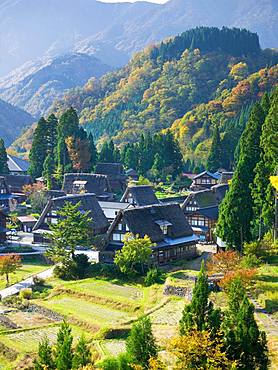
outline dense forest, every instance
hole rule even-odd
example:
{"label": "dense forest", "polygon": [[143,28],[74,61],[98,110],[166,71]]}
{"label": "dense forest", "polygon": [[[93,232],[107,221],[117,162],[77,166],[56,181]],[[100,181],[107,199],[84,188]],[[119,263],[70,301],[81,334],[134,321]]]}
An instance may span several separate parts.
{"label": "dense forest", "polygon": [[[61,101],[57,101],[52,111],[58,116],[71,107],[76,109],[81,123],[85,128],[101,146],[107,140],[112,138],[116,146],[124,147],[129,143],[138,142],[142,134],[155,134],[169,128],[180,146],[185,162],[190,163],[191,167],[206,165],[213,135],[217,127],[221,140],[230,140],[226,132],[233,132],[233,142],[230,149],[231,154],[224,165],[227,169],[233,166],[233,157],[234,147],[239,138],[247,119],[250,106],[267,91],[271,90],[278,83],[278,53],[273,50],[260,50],[258,36],[245,30],[222,28],[199,27],[167,40],[158,45],[154,45],[135,55],[127,66],[114,72],[110,72],[100,79],[90,79],[84,87],[70,90]],[[13,147],[17,151],[30,144],[30,136],[27,131],[24,140],[19,139]]]}

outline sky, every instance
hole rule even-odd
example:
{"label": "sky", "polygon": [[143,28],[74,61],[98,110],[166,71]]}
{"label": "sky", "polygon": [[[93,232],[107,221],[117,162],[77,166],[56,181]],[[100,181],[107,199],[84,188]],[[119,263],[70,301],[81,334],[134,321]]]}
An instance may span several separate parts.
{"label": "sky", "polygon": [[145,1],[161,4],[165,3],[169,0],[101,0],[99,1],[112,3],[121,2],[132,2],[141,1]]}

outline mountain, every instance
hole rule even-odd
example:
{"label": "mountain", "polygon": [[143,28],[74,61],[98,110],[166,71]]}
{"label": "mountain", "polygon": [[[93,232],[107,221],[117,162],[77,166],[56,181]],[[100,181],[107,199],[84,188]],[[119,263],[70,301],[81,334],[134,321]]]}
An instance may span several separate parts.
{"label": "mountain", "polygon": [[0,79],[0,97],[6,101],[25,110],[37,118],[42,115],[47,113],[48,109],[53,103],[55,99],[61,98],[66,90],[84,84],[90,78],[94,77],[98,78],[112,69],[106,65],[92,55],[76,53],[67,53],[69,54],[53,58],[48,58],[25,63],[22,67],[17,69],[4,78]]}
{"label": "mountain", "polygon": [[19,136],[26,127],[33,123],[35,119],[28,113],[22,110],[7,103],[0,99],[0,136],[4,139],[6,146],[11,144],[15,140],[17,136]]}
{"label": "mountain", "polygon": [[[125,67],[108,73],[98,80],[91,80],[82,87],[67,91],[63,99],[56,102],[51,111],[59,115],[71,106],[77,110],[81,123],[100,143],[112,137],[117,145],[123,146],[128,143],[137,142],[141,135],[148,132],[152,134],[170,128],[179,142],[185,159],[193,159],[197,154],[201,162],[205,162],[213,128],[218,123],[223,135],[231,119],[235,119],[266,91],[270,91],[278,82],[278,52],[271,50],[261,50],[257,34],[244,30],[236,29],[199,27],[151,47],[147,47],[141,52],[137,53]],[[17,148],[24,147],[26,140],[21,138],[16,144]],[[26,142],[30,142],[29,135]]]}
{"label": "mountain", "polygon": [[169,0],[166,4],[160,5],[148,2],[122,3],[105,3],[95,0],[3,0],[0,5],[0,40],[2,55],[0,62],[0,75],[4,75],[28,61],[46,56],[51,57],[66,53],[70,51],[92,53],[108,65],[117,66],[125,64],[134,51],[142,50],[146,45],[162,40],[166,37],[174,35],[196,26],[213,26],[244,27],[259,34],[263,47],[278,47],[278,0]]}

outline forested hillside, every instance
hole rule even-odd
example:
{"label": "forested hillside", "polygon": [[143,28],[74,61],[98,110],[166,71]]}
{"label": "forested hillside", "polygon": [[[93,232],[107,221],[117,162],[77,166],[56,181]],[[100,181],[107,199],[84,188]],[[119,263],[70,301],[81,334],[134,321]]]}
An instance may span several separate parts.
{"label": "forested hillside", "polygon": [[278,53],[272,50],[261,51],[257,35],[244,30],[223,28],[223,29],[201,27],[189,31],[155,46],[149,47],[140,53],[136,54],[128,65],[116,72],[109,73],[99,80],[92,79],[82,88],[69,91],[61,102],[57,103],[53,110],[58,114],[71,106],[78,111],[81,122],[94,137],[101,142],[108,137],[113,137],[115,143],[121,145],[131,142],[135,142],[142,133],[154,133],[170,127],[179,142],[185,159],[193,159],[197,157],[201,165],[206,162],[208,150],[215,125],[219,126],[221,137],[228,130],[233,131],[233,127],[239,119],[248,114],[248,106],[261,97],[264,91],[270,90],[278,83]]}

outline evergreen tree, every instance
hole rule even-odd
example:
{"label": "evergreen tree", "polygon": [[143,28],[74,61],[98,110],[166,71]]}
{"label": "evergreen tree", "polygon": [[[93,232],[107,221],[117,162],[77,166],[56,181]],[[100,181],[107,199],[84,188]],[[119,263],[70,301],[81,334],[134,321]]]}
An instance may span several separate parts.
{"label": "evergreen tree", "polygon": [[223,158],[222,157],[222,145],[218,126],[216,126],[213,133],[212,143],[208,157],[206,167],[208,171],[215,172],[222,167]]}
{"label": "evergreen tree", "polygon": [[157,348],[154,337],[152,331],[151,323],[150,318],[147,316],[141,318],[133,325],[131,329],[130,334],[127,340],[127,354],[131,356],[135,364],[141,365],[144,369],[148,369],[149,359],[157,357]]}
{"label": "evergreen tree", "polygon": [[39,344],[38,357],[35,361],[34,364],[34,369],[37,370],[55,370],[55,365],[52,354],[52,349],[47,338],[46,338],[41,342]]}
{"label": "evergreen tree", "polygon": [[70,137],[74,139],[80,136],[79,124],[79,120],[76,112],[72,107],[64,113],[60,117],[57,129],[58,136],[57,140],[56,161],[58,169],[57,172],[60,173],[71,172],[73,169],[72,163],[70,159],[66,143],[66,139]]}
{"label": "evergreen tree", "polygon": [[88,138],[90,151],[91,157],[91,170],[95,166],[98,161],[98,154],[93,137],[94,136],[90,133],[89,132]]}
{"label": "evergreen tree", "polygon": [[71,333],[71,329],[67,323],[63,322],[57,336],[56,350],[56,354],[55,361],[57,370],[70,370],[72,367],[72,361],[73,357],[72,350],[72,346],[73,338]]}
{"label": "evergreen tree", "polygon": [[185,335],[189,331],[193,329],[200,331],[206,330],[210,330],[213,336],[217,332],[220,326],[220,311],[213,308],[213,304],[209,300],[209,295],[210,293],[208,283],[208,278],[205,269],[204,262],[202,262],[201,269],[195,286],[193,290],[193,294],[191,303],[185,306],[180,323],[180,334]]}
{"label": "evergreen tree", "polygon": [[259,103],[256,103],[251,112],[249,120],[241,138],[240,145],[240,155],[239,160],[230,188],[221,204],[217,229],[218,235],[230,246],[234,246],[241,250],[243,243],[251,240],[251,222],[253,218],[253,204],[250,186],[253,182],[254,178],[254,169],[260,157],[260,138],[265,115]]}
{"label": "evergreen tree", "polygon": [[9,173],[9,170],[7,162],[8,162],[7,154],[5,146],[4,141],[1,137],[0,140],[0,175],[7,174]]}
{"label": "evergreen tree", "polygon": [[260,160],[257,164],[254,171],[255,175],[254,182],[252,188],[252,195],[254,203],[254,226],[259,228],[258,233],[259,238],[261,238],[263,232],[266,231],[272,227],[274,222],[274,203],[272,189],[269,179],[271,175],[276,175],[278,163],[278,153],[277,149],[278,135],[278,87],[272,97],[270,102],[268,94],[264,95],[261,103],[264,111],[267,116],[262,128],[262,134],[260,140],[261,153]]}
{"label": "evergreen tree", "polygon": [[232,360],[238,360],[238,368],[244,370],[253,370],[257,369],[264,370],[268,369],[268,354],[265,333],[260,331],[254,317],[254,306],[249,302],[241,282],[240,279],[235,279],[232,283],[229,292],[229,306],[223,325],[224,338],[227,356]]}
{"label": "evergreen tree", "polygon": [[113,140],[108,141],[110,142],[105,142],[101,148],[99,155],[99,161],[103,163],[111,163],[116,162],[120,160],[120,154],[117,148],[115,148],[113,141]]}
{"label": "evergreen tree", "polygon": [[84,335],[82,335],[79,340],[75,349],[75,350],[72,362],[72,369],[79,369],[91,363],[91,353]]}
{"label": "evergreen tree", "polygon": [[43,165],[47,155],[48,143],[46,138],[47,128],[47,124],[46,120],[42,117],[38,122],[37,126],[34,132],[33,139],[32,147],[30,153],[30,166],[28,171],[31,176],[34,179],[41,176],[43,171]]}
{"label": "evergreen tree", "polygon": [[42,174],[47,184],[47,189],[50,190],[52,189],[52,181],[53,175],[55,171],[55,166],[53,153],[49,153],[46,158],[43,165],[43,172]]}

